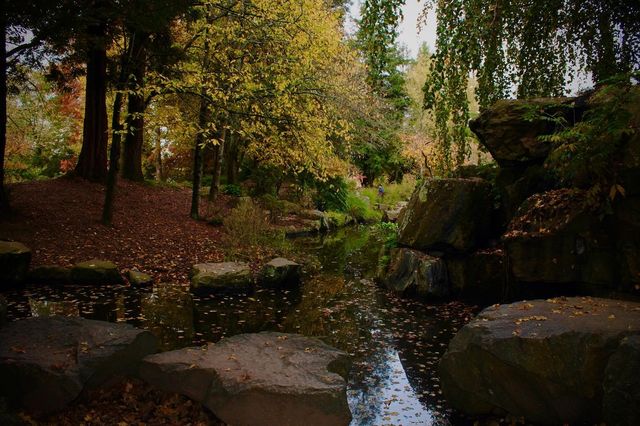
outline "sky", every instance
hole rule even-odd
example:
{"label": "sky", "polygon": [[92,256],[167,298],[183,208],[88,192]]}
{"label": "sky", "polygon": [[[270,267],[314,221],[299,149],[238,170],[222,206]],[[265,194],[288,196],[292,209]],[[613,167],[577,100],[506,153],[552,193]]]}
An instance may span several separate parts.
{"label": "sky", "polygon": [[[418,19],[424,5],[424,1],[416,0],[407,0],[402,8],[404,18],[399,27],[399,42],[407,48],[410,56],[416,58],[419,48],[423,42],[427,43],[432,51],[434,50],[436,35],[436,22],[434,12],[429,13],[426,24],[418,32]],[[353,33],[356,27],[354,19],[359,19],[360,14],[361,0],[352,0],[348,15],[346,26],[348,32]]]}

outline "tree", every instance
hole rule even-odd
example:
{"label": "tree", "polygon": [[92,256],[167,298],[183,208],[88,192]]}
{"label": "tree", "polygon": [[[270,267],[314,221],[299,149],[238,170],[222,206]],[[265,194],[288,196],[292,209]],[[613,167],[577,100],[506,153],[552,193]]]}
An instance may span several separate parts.
{"label": "tree", "polygon": [[463,163],[469,152],[469,135],[467,125],[469,114],[466,91],[470,74],[477,74],[478,84],[475,92],[481,108],[486,108],[498,99],[509,97],[559,96],[565,94],[567,85],[579,71],[589,73],[595,82],[603,81],[618,73],[638,68],[640,61],[640,6],[636,0],[609,1],[591,0],[496,1],[480,0],[464,0],[442,1],[430,0],[425,5],[425,11],[435,8],[438,20],[436,51],[425,87],[425,107],[433,110],[436,119],[437,137],[444,170]]}
{"label": "tree", "polygon": [[401,68],[408,63],[403,52],[397,45],[398,25],[402,18],[401,11],[404,0],[364,0],[361,9],[361,19],[358,24],[358,31],[356,35],[356,45],[360,51],[367,66],[367,81],[374,92],[389,104],[385,116],[384,125],[372,139],[364,141],[354,148],[354,161],[365,175],[364,184],[370,186],[378,176],[387,173],[393,178],[401,175],[404,171],[401,144],[398,132],[405,112],[410,104],[410,99],[406,91],[404,74]]}

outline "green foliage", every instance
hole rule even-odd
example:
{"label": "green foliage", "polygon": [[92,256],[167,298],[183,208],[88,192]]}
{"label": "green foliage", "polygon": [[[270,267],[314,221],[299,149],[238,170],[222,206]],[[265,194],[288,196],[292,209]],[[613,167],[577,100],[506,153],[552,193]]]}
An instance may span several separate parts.
{"label": "green foliage", "polygon": [[240,186],[236,184],[227,184],[222,186],[222,188],[221,192],[226,195],[235,196],[233,197],[238,197],[242,196],[242,191]]}
{"label": "green foliage", "polygon": [[42,73],[32,72],[26,74],[26,79],[15,89],[20,91],[7,97],[7,156],[6,173],[11,180],[28,180],[59,176],[73,167],[75,157],[79,151],[79,142],[82,124],[81,115],[81,102],[76,98],[80,95],[78,84],[71,85],[66,89],[60,89],[46,79]]}
{"label": "green foliage", "polygon": [[314,198],[314,202],[317,208],[324,211],[345,211],[347,204],[347,198],[349,190],[347,183],[343,178],[339,177],[329,180],[316,182],[316,194]]}
{"label": "green foliage", "polygon": [[638,133],[635,121],[640,114],[638,107],[640,103],[640,90],[629,82],[633,79],[638,80],[640,74],[636,73],[631,76],[626,74],[610,79],[589,97],[587,101],[588,108],[581,120],[576,123],[570,123],[562,116],[546,116],[545,118],[554,122],[559,130],[551,135],[541,136],[541,139],[552,143],[553,149],[546,162],[547,167],[558,174],[565,184],[587,190],[587,202],[593,207],[606,206],[618,196],[625,196],[625,190],[620,179],[620,169],[624,161],[622,147],[630,137]]}
{"label": "green foliage", "polygon": [[607,2],[572,0],[560,0],[496,2],[492,0],[464,0],[442,1],[430,0],[425,5],[425,11],[436,7],[438,21],[436,49],[424,89],[424,105],[434,112],[439,156],[445,170],[461,164],[470,152],[467,125],[470,116],[466,94],[469,75],[476,73],[479,82],[475,92],[482,108],[486,108],[495,101],[515,94],[519,97],[556,96],[564,94],[566,84],[573,78],[568,69],[590,72],[596,81],[601,81],[619,72],[630,70],[640,62],[640,10],[634,0]]}
{"label": "green foliage", "polygon": [[375,205],[379,203],[394,207],[399,201],[408,201],[410,198],[416,186],[416,179],[411,176],[407,176],[401,183],[387,184],[383,186],[385,191],[383,199],[379,197],[377,188],[363,188],[360,190],[361,194],[369,198],[372,205]]}
{"label": "green foliage", "polygon": [[346,204],[344,212],[356,222],[361,223],[365,223],[377,221],[381,220],[381,212],[372,208],[371,204],[367,198],[355,192],[351,192],[347,195]]}

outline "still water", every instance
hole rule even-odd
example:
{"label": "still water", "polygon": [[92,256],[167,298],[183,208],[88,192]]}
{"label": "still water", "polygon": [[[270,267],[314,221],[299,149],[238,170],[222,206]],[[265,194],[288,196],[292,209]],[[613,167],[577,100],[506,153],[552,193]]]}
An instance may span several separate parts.
{"label": "still water", "polygon": [[159,284],[151,288],[134,288],[122,286],[96,287],[30,287],[6,295],[10,302],[9,315],[13,319],[33,315],[65,315],[128,323],[151,330],[160,338],[163,350],[219,341],[222,337],[243,333],[269,330],[298,333],[316,337],[351,354],[354,361],[348,384],[348,397],[353,417],[352,425],[444,425],[465,422],[458,415],[450,410],[440,392],[436,364],[454,333],[472,317],[475,308],[460,303],[434,304],[398,297],[377,286],[374,280],[387,235],[383,230],[367,228],[349,228],[324,236],[299,238],[292,241],[295,250],[309,256],[300,290],[256,290],[249,294],[229,295],[192,295],[185,284]]}

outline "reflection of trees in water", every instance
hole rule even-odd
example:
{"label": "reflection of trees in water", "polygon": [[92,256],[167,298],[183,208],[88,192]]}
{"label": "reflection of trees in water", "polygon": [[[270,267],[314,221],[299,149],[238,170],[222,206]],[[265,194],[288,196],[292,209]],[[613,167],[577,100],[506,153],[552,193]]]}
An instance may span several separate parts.
{"label": "reflection of trees in water", "polygon": [[[130,299],[126,298],[123,286],[88,286],[66,287],[48,287],[40,286],[37,291],[28,296],[29,313],[34,316],[49,316],[53,315],[72,316],[79,316],[90,319],[114,322],[132,320],[137,316],[133,309],[128,309],[127,303]],[[127,311],[133,315],[128,316]]]}
{"label": "reflection of trees in water", "polygon": [[191,345],[195,335],[194,326],[194,303],[188,287],[175,284],[158,284],[153,286],[152,292],[141,297],[142,326],[150,331],[159,338],[161,350],[168,350]]}
{"label": "reflection of trees in water", "polygon": [[77,301],[62,301],[38,300],[30,299],[29,302],[32,317],[43,317],[57,315],[71,317],[80,317],[80,309]]}
{"label": "reflection of trees in water", "polygon": [[253,332],[281,330],[281,323],[294,304],[300,299],[297,291],[263,289],[251,294],[212,294],[200,296],[196,299],[195,316],[195,326],[200,342],[215,342],[224,336],[232,336],[237,334]]}

